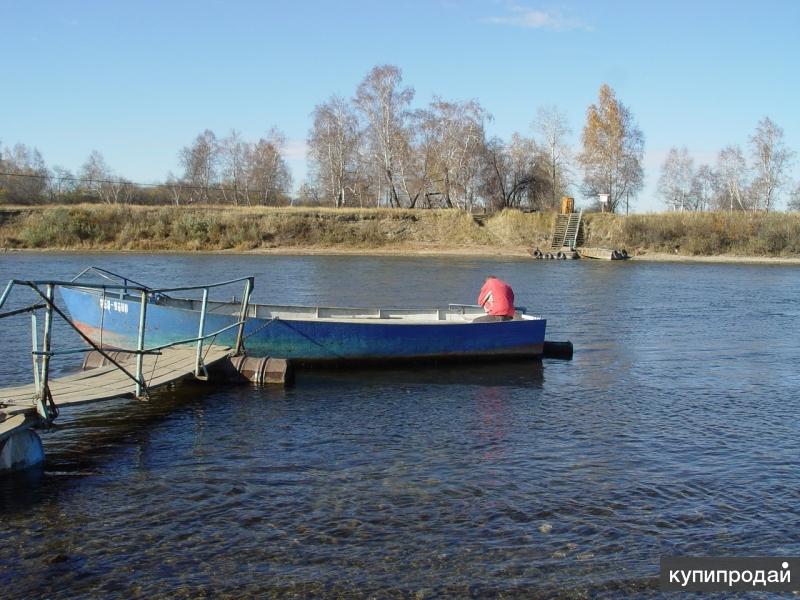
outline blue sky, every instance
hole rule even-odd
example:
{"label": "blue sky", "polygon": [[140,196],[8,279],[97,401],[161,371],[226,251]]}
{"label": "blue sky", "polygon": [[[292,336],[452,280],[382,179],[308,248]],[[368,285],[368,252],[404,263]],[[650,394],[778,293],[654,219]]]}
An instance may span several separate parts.
{"label": "blue sky", "polygon": [[758,121],[766,115],[785,129],[787,145],[800,152],[799,2],[767,0],[756,2],[713,1],[701,2],[440,0],[247,2],[238,0],[163,2],[0,0],[0,49],[4,73],[0,81],[0,141],[6,147],[19,141],[39,148],[48,164],[77,170],[93,148],[100,151],[114,170],[136,182],[162,181],[169,170],[179,173],[178,151],[207,127],[224,136],[233,127],[253,141],[275,125],[287,135],[289,164],[297,185],[305,176],[304,144],[314,106],[335,93],[348,97],[373,65],[390,63],[401,67],[406,84],[416,89],[415,105],[423,106],[435,95],[451,100],[477,99],[494,117],[488,132],[506,138],[515,130],[528,135],[538,105],[555,104],[567,113],[577,144],[587,108],[605,81],[631,110],[645,135],[647,187],[634,204],[638,212],[663,209],[654,189],[661,163],[669,147],[686,145],[698,161],[713,162],[717,151],[731,142],[745,146]]}

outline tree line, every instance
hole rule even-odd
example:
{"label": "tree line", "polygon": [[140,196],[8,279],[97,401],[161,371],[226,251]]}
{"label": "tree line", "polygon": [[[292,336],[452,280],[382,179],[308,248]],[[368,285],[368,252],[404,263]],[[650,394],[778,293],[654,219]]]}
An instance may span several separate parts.
{"label": "tree line", "polygon": [[583,170],[582,191],[589,197],[607,196],[609,209],[614,210],[625,195],[635,195],[642,187],[643,136],[629,112],[608,85],[601,86],[598,101],[588,108],[582,151],[576,154],[568,144],[571,129],[564,113],[554,106],[540,107],[531,126],[532,136],[516,132],[507,140],[487,136],[486,125],[493,116],[475,100],[457,102],[435,97],[427,106],[413,109],[414,89],[403,84],[401,69],[391,65],[375,66],[359,84],[352,99],[333,96],[315,108],[308,138],[310,177],[302,192],[317,203],[332,206],[379,206],[417,208],[448,208],[501,210],[505,208],[552,209],[575,187],[576,166]]}
{"label": "tree line", "polygon": [[791,190],[790,172],[795,153],[785,145],[783,129],[766,116],[758,124],[748,140],[748,157],[738,144],[729,145],[719,151],[714,165],[704,164],[697,165],[686,147],[670,149],[662,165],[657,187],[658,192],[669,209],[679,211],[771,211],[784,193],[790,191],[789,210],[800,210],[800,182]]}
{"label": "tree line", "polygon": [[153,184],[133,183],[113,170],[99,151],[93,151],[75,174],[59,166],[48,168],[37,149],[20,144],[4,149],[0,145],[0,202],[16,204],[97,202],[108,204],[169,204],[180,205],[196,203],[246,205],[279,205],[288,203],[292,184],[291,175],[282,154],[285,138],[274,128],[264,137],[253,143],[244,140],[236,130],[220,140],[211,130],[206,130],[179,152],[179,160],[184,171],[180,177],[170,172],[163,183]]}
{"label": "tree line", "polygon": [[[46,165],[39,151],[21,144],[0,150],[0,203],[79,202],[173,204],[285,205],[292,203],[336,207],[460,208],[467,211],[512,208],[547,210],[557,207],[561,197],[579,192],[597,208],[617,212],[643,190],[644,137],[630,110],[607,84],[600,86],[597,101],[589,106],[577,149],[570,146],[572,130],[564,113],[556,106],[539,107],[527,133],[514,132],[506,139],[486,134],[493,115],[476,100],[456,101],[435,97],[426,106],[414,106],[415,90],[404,83],[401,70],[393,65],[378,65],[368,72],[349,99],[335,95],[314,107],[307,139],[308,177],[294,193],[292,176],[286,162],[286,137],[275,127],[255,142],[244,139],[236,130],[223,137],[207,129],[177,153],[182,173],[169,173],[161,184],[135,184],[111,169],[100,152],[93,151],[76,173]],[[752,161],[748,163],[738,145],[723,149],[715,166],[702,165],[696,168],[686,148],[671,148],[662,168],[657,190],[671,209],[771,210],[787,185],[792,154],[783,143],[783,131],[765,117],[750,140]]]}

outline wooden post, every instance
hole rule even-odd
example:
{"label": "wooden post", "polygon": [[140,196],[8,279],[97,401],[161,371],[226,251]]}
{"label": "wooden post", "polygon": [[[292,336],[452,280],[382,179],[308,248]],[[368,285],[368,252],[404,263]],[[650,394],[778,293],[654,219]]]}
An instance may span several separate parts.
{"label": "wooden post", "polygon": [[145,332],[147,297],[147,293],[143,290],[141,293],[139,323],[137,346],[136,367],[136,396],[141,398],[144,387],[143,366],[143,357]]}

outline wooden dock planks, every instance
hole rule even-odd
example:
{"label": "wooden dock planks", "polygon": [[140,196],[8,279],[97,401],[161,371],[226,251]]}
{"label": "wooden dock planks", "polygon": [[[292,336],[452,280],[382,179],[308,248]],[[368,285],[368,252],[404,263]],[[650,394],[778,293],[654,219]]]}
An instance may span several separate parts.
{"label": "wooden dock planks", "polygon": [[[135,395],[135,382],[122,371],[112,365],[49,380],[49,385],[55,404],[59,407]],[[165,349],[160,355],[145,355],[143,370],[146,384],[152,389],[192,376],[194,372],[196,356],[196,346],[184,346]],[[0,412],[5,413],[6,417],[35,410],[34,405],[35,389],[34,384],[16,387],[0,389]],[[204,349],[204,364],[209,366],[229,356],[233,353],[232,348],[217,346],[209,346]],[[123,365],[129,372],[134,373],[134,367],[131,362]]]}
{"label": "wooden dock planks", "polygon": [[606,260],[623,260],[628,258],[627,252],[613,249],[594,247],[579,247],[577,250],[581,258],[586,258]]}

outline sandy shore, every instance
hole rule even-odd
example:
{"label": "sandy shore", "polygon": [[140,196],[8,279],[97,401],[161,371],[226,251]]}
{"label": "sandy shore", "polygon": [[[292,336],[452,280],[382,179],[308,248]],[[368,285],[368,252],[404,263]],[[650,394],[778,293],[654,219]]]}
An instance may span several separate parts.
{"label": "sandy shore", "polygon": [[647,253],[634,255],[631,260],[643,262],[681,262],[704,263],[727,263],[785,265],[800,265],[800,257],[764,257],[729,255],[699,256],[688,256],[675,254],[661,253]]}
{"label": "sandy shore", "polygon": [[[469,246],[456,248],[427,245],[369,248],[311,247],[260,248],[251,250],[159,250],[137,249],[86,249],[74,248],[62,249],[58,248],[40,249],[10,249],[0,253],[0,257],[4,254],[25,253],[39,254],[46,253],[91,254],[165,254],[261,255],[300,256],[330,255],[385,256],[441,256],[464,257],[483,257],[491,259],[514,258],[527,258],[532,256],[528,248],[514,247],[499,248],[494,246]],[[676,254],[646,252],[631,255],[630,260],[640,262],[718,263],[778,265],[800,265],[800,257],[768,257],[729,255],[691,256]]]}
{"label": "sandy shore", "polygon": [[77,248],[11,249],[0,251],[0,257],[4,254],[11,255],[15,253],[43,254],[54,253],[77,254],[159,254],[168,255],[175,254],[250,255],[311,256],[315,255],[400,256],[437,256],[502,258],[506,257],[521,258],[532,257],[527,248],[500,248],[493,246],[473,246],[456,248],[422,245],[413,246],[364,248],[320,247],[300,247],[260,248],[249,250],[226,249],[222,250],[176,250]]}

